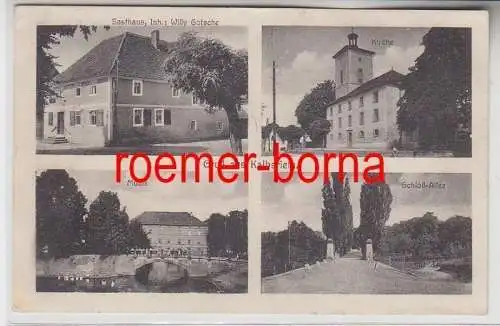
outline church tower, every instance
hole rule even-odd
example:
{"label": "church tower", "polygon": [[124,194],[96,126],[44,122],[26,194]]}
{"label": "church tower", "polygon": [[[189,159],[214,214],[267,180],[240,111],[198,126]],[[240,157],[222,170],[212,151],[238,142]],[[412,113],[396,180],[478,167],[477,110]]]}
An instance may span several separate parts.
{"label": "church tower", "polygon": [[373,57],[375,53],[358,47],[358,35],[353,31],[347,36],[348,40],[348,44],[346,45],[333,56],[335,63],[335,73],[336,97],[339,98],[349,93],[367,81],[373,78]]}

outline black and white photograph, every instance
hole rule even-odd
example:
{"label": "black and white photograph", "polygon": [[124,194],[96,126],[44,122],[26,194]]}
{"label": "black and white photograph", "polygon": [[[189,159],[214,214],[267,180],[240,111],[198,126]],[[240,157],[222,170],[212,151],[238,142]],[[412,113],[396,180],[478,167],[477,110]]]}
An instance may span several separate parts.
{"label": "black and white photograph", "polygon": [[280,150],[293,153],[308,152],[348,152],[360,155],[375,151],[390,157],[471,157],[472,144],[471,53],[471,28],[341,27],[278,26],[262,26],[262,102],[261,106],[262,148],[264,155],[273,153],[273,143],[278,143]]}
{"label": "black and white photograph", "polygon": [[246,293],[248,285],[248,235],[247,186],[242,183],[225,184],[220,182],[206,183],[191,183],[194,174],[189,174],[188,182],[167,184],[149,181],[140,185],[127,177],[119,184],[115,182],[113,171],[48,169],[38,172],[36,178],[36,292],[100,292],[193,293]]}
{"label": "black and white photograph", "polygon": [[179,155],[188,152],[208,152],[214,154],[229,152],[240,154],[246,151],[248,123],[248,36],[246,27],[229,26],[183,27],[130,26],[40,25],[37,29],[37,154],[103,155],[126,151],[133,152],[139,151],[151,154],[166,152]]}
{"label": "black and white photograph", "polygon": [[262,204],[263,228],[261,236],[261,261],[262,293],[347,294],[472,294],[472,174],[436,173],[389,173],[384,182],[373,183],[353,182],[353,175],[347,174],[343,180],[334,172],[328,185],[321,181],[313,184],[302,183],[297,179],[287,184],[275,184],[270,176],[262,180]]}

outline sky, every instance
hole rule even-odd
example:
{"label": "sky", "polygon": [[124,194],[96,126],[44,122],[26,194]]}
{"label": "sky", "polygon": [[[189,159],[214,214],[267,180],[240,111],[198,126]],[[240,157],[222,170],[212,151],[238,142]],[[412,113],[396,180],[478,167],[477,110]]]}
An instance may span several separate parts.
{"label": "sky", "polygon": [[[214,183],[193,183],[195,182],[165,184],[158,182],[149,182],[148,186],[137,186],[127,185],[127,181],[117,184],[114,180],[115,176],[113,171],[75,170],[68,170],[69,175],[77,181],[78,188],[88,200],[88,206],[97,197],[100,191],[112,191],[117,193],[122,206],[126,206],[126,211],[131,219],[136,217],[144,211],[158,211],[189,212],[202,221],[208,219],[211,213],[220,213],[225,214],[232,210],[240,210],[247,209],[248,204],[247,191],[247,185],[242,182],[227,184],[221,183],[214,175]],[[206,176],[201,172],[200,181],[206,180]],[[130,179],[124,175],[123,180]]]}
{"label": "sky", "polygon": [[167,41],[175,41],[182,32],[193,31],[197,32],[200,37],[206,37],[218,39],[234,49],[248,49],[248,36],[246,27],[230,26],[206,27],[148,27],[125,27],[113,26],[107,31],[99,26],[97,32],[90,35],[87,42],[81,33],[77,32],[73,38],[69,37],[62,37],[60,45],[56,45],[48,52],[57,57],[56,62],[61,65],[57,68],[61,72],[68,68],[72,64],[98,44],[104,40],[123,33],[126,31],[147,36],[151,36],[151,31],[156,29],[160,30],[160,39]]}
{"label": "sky", "polygon": [[[445,220],[455,215],[459,215],[471,217],[471,202],[472,198],[471,183],[471,174],[413,174],[392,173],[386,175],[386,181],[390,186],[393,199],[390,216],[386,225],[391,225],[401,221],[423,216],[427,212],[433,212],[441,220]],[[261,197],[262,205],[263,227],[262,231],[278,231],[286,229],[288,221],[296,220],[302,221],[314,230],[321,231],[322,189],[322,181],[320,177],[317,182],[310,184],[301,183],[296,177],[293,183],[277,184],[272,181],[272,174],[263,176]],[[362,183],[362,176],[358,183],[350,182],[351,190],[351,203],[353,210],[353,223],[355,227],[359,226],[360,204],[360,194]],[[437,182],[444,184],[444,188],[428,188],[424,189],[408,188],[403,185],[418,181]]]}
{"label": "sky", "polygon": [[[272,61],[276,60],[276,89],[277,123],[284,126],[297,123],[294,113],[298,104],[305,94],[320,82],[329,79],[334,79],[335,72],[333,55],[347,44],[347,35],[351,32],[351,28],[337,27],[276,26],[263,27],[262,42],[262,97],[263,103],[262,122],[266,123],[266,119],[272,120]],[[359,35],[358,42],[358,47],[372,51],[376,53],[373,60],[374,78],[392,69],[405,74],[418,56],[423,52],[424,48],[420,43],[428,28],[354,28],[355,33]],[[393,41],[393,46],[378,46],[372,45],[372,40],[386,40]]]}

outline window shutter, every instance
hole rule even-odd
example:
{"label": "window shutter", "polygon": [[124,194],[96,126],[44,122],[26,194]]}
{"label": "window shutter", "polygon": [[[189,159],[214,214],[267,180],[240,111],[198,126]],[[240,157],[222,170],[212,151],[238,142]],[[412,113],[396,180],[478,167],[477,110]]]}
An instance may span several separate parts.
{"label": "window shutter", "polygon": [[104,118],[102,109],[97,111],[96,121],[96,125],[99,126],[103,126],[104,124],[104,120],[103,122]]}
{"label": "window shutter", "polygon": [[171,123],[171,111],[167,109],[165,109],[164,112],[164,125],[170,125]]}

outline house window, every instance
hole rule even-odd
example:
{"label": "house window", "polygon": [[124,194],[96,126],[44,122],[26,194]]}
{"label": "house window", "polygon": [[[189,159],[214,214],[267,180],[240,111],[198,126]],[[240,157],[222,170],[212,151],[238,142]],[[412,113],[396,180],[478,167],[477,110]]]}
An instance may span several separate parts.
{"label": "house window", "polygon": [[333,123],[333,119],[328,121],[330,122],[330,128],[333,129],[334,125]]}
{"label": "house window", "polygon": [[197,130],[197,121],[195,120],[191,120],[189,125],[189,129],[192,130]]}
{"label": "house window", "polygon": [[167,109],[164,109],[164,125],[171,125],[171,110]]}
{"label": "house window", "polygon": [[144,110],[141,108],[134,108],[133,111],[133,125],[134,127],[143,126],[144,122]]}
{"label": "house window", "polygon": [[180,93],[179,89],[173,87],[172,90],[172,97],[180,97]]}
{"label": "house window", "polygon": [[156,109],[154,110],[155,114],[155,119],[154,121],[156,126],[163,126],[164,124],[164,109]]}
{"label": "house window", "polygon": [[364,112],[360,112],[359,118],[360,124],[360,125],[364,125]]}
{"label": "house window", "polygon": [[81,112],[79,111],[70,111],[70,126],[81,125]]}
{"label": "house window", "polygon": [[379,129],[374,129],[373,134],[374,138],[378,138],[379,136]]}
{"label": "house window", "polygon": [[343,84],[344,82],[344,77],[343,70],[341,70],[340,73],[340,83]]}
{"label": "house window", "polygon": [[352,127],[352,117],[350,114],[348,117],[348,127]]}
{"label": "house window", "polygon": [[90,85],[89,91],[89,95],[95,95],[97,92],[96,85],[92,85],[91,87]]}
{"label": "house window", "polygon": [[103,110],[93,110],[89,112],[89,121],[90,125],[99,126],[103,126]]}
{"label": "house window", "polygon": [[79,87],[78,86],[75,90],[75,94],[78,98],[81,94],[81,88]]}
{"label": "house window", "polygon": [[360,131],[359,134],[359,138],[364,139],[364,131]]}
{"label": "house window", "polygon": [[49,126],[53,126],[54,120],[54,116],[53,112],[49,112],[48,115],[48,124]]}
{"label": "house window", "polygon": [[97,111],[90,111],[89,114],[89,121],[90,119],[89,124],[92,126],[96,126],[97,124]]}
{"label": "house window", "polygon": [[338,128],[342,128],[342,119],[340,116],[338,119]]}
{"label": "house window", "polygon": [[191,244],[191,240],[187,240],[187,244],[190,245]]}
{"label": "house window", "polygon": [[330,112],[330,116],[334,115],[333,114],[333,107],[331,107],[329,108]]}
{"label": "house window", "polygon": [[342,106],[343,105],[339,104],[338,109],[338,113],[341,114],[342,112]]}
{"label": "house window", "polygon": [[342,133],[338,133],[338,140],[342,140]]}
{"label": "house window", "polygon": [[219,132],[223,130],[224,126],[224,125],[223,121],[217,121],[216,124],[216,130],[219,131]]}
{"label": "house window", "polygon": [[373,122],[379,122],[379,111],[378,109],[374,109],[373,114]]}
{"label": "house window", "polygon": [[363,107],[364,105],[364,98],[362,95],[359,99],[359,100],[360,105],[358,106]]}
{"label": "house window", "polygon": [[140,80],[133,80],[132,85],[132,95],[135,96],[142,96],[143,94],[143,82]]}
{"label": "house window", "polygon": [[352,110],[352,106],[351,101],[348,101],[348,109],[349,111]]}
{"label": "house window", "polygon": [[362,60],[362,58],[360,57],[358,57],[358,62],[361,62]]}
{"label": "house window", "polygon": [[378,103],[379,101],[379,95],[378,91],[374,91],[376,92],[373,92],[373,103]]}

